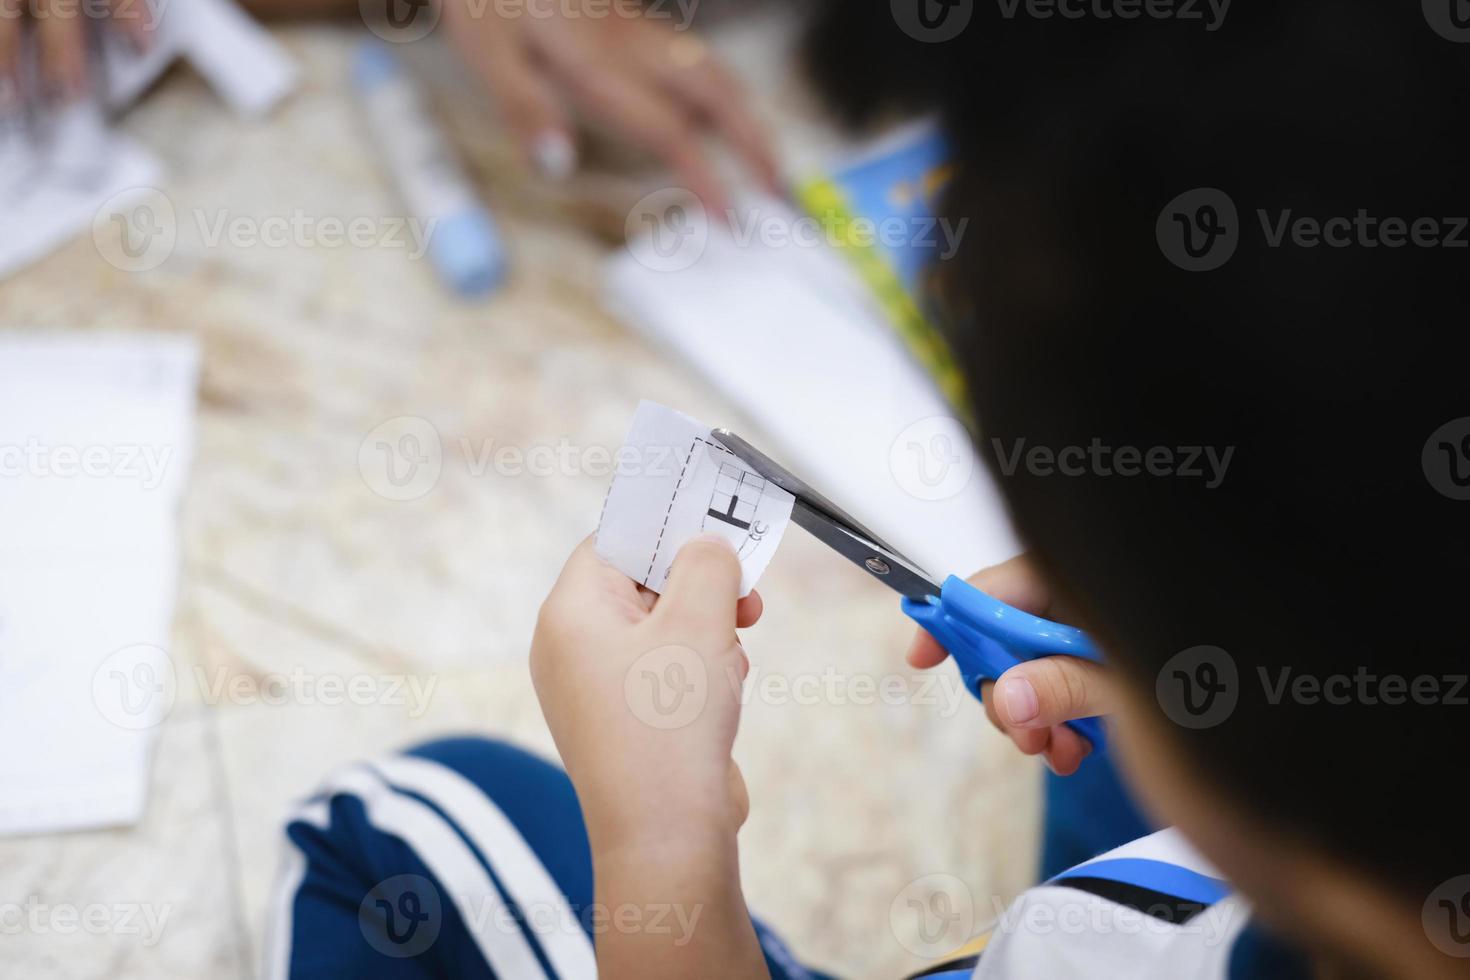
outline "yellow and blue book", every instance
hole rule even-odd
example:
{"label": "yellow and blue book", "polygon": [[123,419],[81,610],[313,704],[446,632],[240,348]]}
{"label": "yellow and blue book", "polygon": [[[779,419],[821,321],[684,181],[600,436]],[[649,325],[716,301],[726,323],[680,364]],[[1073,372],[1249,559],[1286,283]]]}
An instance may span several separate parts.
{"label": "yellow and blue book", "polygon": [[964,379],[938,323],[939,277],[942,262],[950,258],[962,230],[941,217],[940,199],[953,174],[947,144],[935,124],[919,123],[902,128],[828,173],[799,183],[794,194],[798,204],[824,227],[876,298],[887,320],[960,417],[969,415]]}

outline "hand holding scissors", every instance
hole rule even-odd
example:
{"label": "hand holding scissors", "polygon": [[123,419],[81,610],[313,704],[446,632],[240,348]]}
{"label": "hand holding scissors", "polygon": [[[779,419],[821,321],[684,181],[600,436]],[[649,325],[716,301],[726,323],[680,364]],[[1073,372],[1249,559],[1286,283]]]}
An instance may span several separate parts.
{"label": "hand holding scissors", "polygon": [[[924,571],[788,471],[729,430],[715,430],[714,437],[764,477],[794,495],[792,520],[903,597],[901,607],[953,657],[968,691],[982,702],[985,686],[1018,665],[1061,654],[1097,664],[1100,654],[1083,631],[1027,613],[994,597],[952,574],[939,584]],[[1096,750],[1104,746],[1104,732],[1098,717],[1083,717],[1064,722]]]}
{"label": "hand holding scissors", "polygon": [[[1054,656],[1025,661],[1006,672],[1000,680],[983,683],[982,694],[987,718],[1024,754],[1042,757],[1052,771],[1065,777],[1074,773],[1094,748],[1087,740],[1065,725],[1067,721],[1110,713],[1111,671],[1105,664],[1073,657]],[[979,590],[1021,610],[1049,619],[1056,619],[1051,588],[1029,558],[1023,554],[968,576],[966,581]],[[931,635],[920,627],[904,657],[909,666],[923,670],[942,667],[950,656]]]}

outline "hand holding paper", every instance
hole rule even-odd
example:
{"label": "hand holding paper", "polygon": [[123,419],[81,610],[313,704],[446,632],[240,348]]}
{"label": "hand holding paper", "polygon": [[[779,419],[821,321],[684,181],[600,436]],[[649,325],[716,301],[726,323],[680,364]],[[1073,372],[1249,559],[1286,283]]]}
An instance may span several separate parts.
{"label": "hand holding paper", "polygon": [[733,543],[741,563],[740,596],[748,595],[774,554],[792,514],[793,495],[767,481],[712,438],[710,427],[654,402],[641,401],[620,454],[614,478],[605,502],[596,540],[598,555],[652,591],[662,593],[675,555],[685,542],[703,533],[718,533]]}

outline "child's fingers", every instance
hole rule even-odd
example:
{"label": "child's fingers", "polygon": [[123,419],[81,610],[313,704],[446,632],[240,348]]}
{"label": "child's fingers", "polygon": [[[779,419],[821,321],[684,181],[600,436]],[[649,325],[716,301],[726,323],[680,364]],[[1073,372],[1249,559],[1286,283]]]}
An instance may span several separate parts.
{"label": "child's fingers", "polygon": [[570,583],[605,574],[605,570],[609,567],[596,552],[595,533],[582,540],[568,558],[558,579],[558,588],[563,582]]}
{"label": "child's fingers", "polygon": [[917,669],[926,669],[940,664],[948,657],[948,653],[939,644],[927,631],[920,629],[911,644],[905,659],[908,664]]}
{"label": "child's fingers", "polygon": [[1046,750],[1050,742],[1050,732],[1045,729],[1015,729],[1007,725],[997,712],[993,695],[993,683],[987,681],[982,687],[982,700],[987,717],[996,728],[1012,740],[1015,745],[1024,755],[1039,755]]}
{"label": "child's fingers", "polygon": [[996,683],[993,694],[1000,716],[1009,728],[1026,729],[1046,729],[1072,720],[1108,713],[1107,669],[1095,662],[1069,656],[1050,656],[1024,662],[1008,670]]}
{"label": "child's fingers", "polygon": [[[982,570],[967,578],[968,582],[989,595],[1019,609],[1040,616],[1046,615],[1050,605],[1050,593],[1025,554]],[[949,655],[926,631],[920,629],[906,653],[906,663],[917,669],[926,669],[942,663]]]}
{"label": "child's fingers", "polygon": [[1042,755],[1049,768],[1059,776],[1069,776],[1076,772],[1081,763],[1092,751],[1092,746],[1087,740],[1065,725],[1059,725],[1048,728],[1016,728],[1008,725],[997,711],[994,693],[994,682],[986,682],[982,687],[986,714],[993,725],[1010,739],[1024,755]]}
{"label": "child's fingers", "polygon": [[1049,743],[1045,753],[1045,757],[1052,771],[1061,776],[1069,776],[1075,773],[1082,762],[1092,752],[1093,747],[1087,740],[1072,729],[1060,724],[1049,729]]}
{"label": "child's fingers", "polygon": [[[1090,660],[1054,655],[1016,665],[995,682],[987,682],[982,688],[985,710],[993,725],[1009,736],[1024,754],[1044,754],[1049,766],[1060,775],[1071,775],[1093,749],[1087,740],[1065,726],[1064,722],[1107,713],[1106,669]],[[1046,615],[1051,605],[1049,591],[1024,555],[974,574],[968,581],[991,596],[1034,615]],[[908,663],[917,668],[933,667],[948,656],[933,638],[921,630],[907,653]]]}
{"label": "child's fingers", "polygon": [[735,761],[731,758],[729,766],[729,776],[730,796],[733,804],[736,817],[736,826],[742,826],[748,817],[750,804],[748,790],[741,771]]}
{"label": "child's fingers", "polygon": [[736,610],[736,627],[745,628],[754,625],[759,619],[763,612],[763,601],[758,592],[752,590],[748,595],[738,600]]}
{"label": "child's fingers", "polygon": [[[549,598],[573,596],[578,604],[583,604],[587,595],[610,592],[620,598],[628,599],[644,612],[651,612],[661,601],[658,594],[635,582],[603,560],[596,552],[594,534],[582,541],[567,560]],[[735,627],[742,628],[753,626],[763,614],[763,599],[755,590],[735,602]],[[735,576],[738,588],[739,573],[737,560]]]}
{"label": "child's fingers", "polygon": [[741,575],[740,563],[730,542],[719,535],[705,534],[686,542],[680,549],[672,565],[667,586],[654,610],[654,616],[707,636],[733,636],[736,625],[736,612]]}
{"label": "child's fingers", "polygon": [[642,620],[653,603],[641,586],[605,561],[596,553],[595,536],[588,535],[574,550],[565,564],[543,606],[543,615],[559,616],[574,621],[586,620],[590,613],[588,606],[589,597],[598,597],[599,608],[622,607],[633,620]]}
{"label": "child's fingers", "polygon": [[1026,554],[1022,554],[999,564],[982,569],[967,579],[970,584],[994,598],[1014,607],[1038,616],[1047,616],[1051,603],[1050,592]]}

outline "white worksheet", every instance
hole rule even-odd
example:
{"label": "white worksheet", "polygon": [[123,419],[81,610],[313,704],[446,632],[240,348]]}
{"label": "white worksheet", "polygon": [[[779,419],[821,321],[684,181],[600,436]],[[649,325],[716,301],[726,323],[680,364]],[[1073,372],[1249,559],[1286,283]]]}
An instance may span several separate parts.
{"label": "white worksheet", "polygon": [[0,745],[0,833],[37,833],[135,822],[144,808],[152,740],[173,707],[178,681],[169,649],[178,564],[176,514],[190,464],[198,354],[193,342],[175,336],[84,334],[0,335]]}
{"label": "white worksheet", "polygon": [[596,540],[598,555],[654,592],[662,592],[679,547],[700,534],[716,533],[730,541],[739,555],[742,571],[740,595],[748,595],[774,555],[791,515],[794,499],[790,493],[763,478],[711,436],[710,427],[660,404],[642,401],[617,459],[616,473],[606,498]]}

